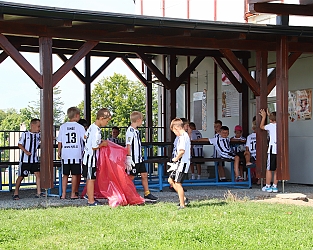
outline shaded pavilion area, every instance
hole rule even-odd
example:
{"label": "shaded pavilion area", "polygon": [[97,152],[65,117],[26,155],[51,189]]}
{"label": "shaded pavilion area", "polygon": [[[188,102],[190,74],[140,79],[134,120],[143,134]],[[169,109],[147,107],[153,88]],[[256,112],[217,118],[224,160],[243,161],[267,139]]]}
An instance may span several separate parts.
{"label": "shaded pavilion area", "polygon": [[[309,27],[262,25],[165,18],[56,8],[0,2],[1,9],[0,28],[0,45],[3,51],[0,55],[0,63],[10,56],[41,90],[41,176],[42,188],[53,188],[53,87],[71,70],[85,85],[85,118],[90,121],[90,103],[91,83],[115,58],[121,58],[146,87],[147,116],[147,126],[152,127],[152,72],[164,86],[164,105],[166,111],[163,119],[167,128],[170,120],[176,116],[176,90],[183,82],[187,82],[187,91],[186,100],[190,99],[190,74],[201,62],[206,57],[211,57],[215,63],[215,86],[217,86],[217,68],[219,66],[242,96],[242,122],[244,132],[248,132],[250,118],[248,114],[248,87],[252,90],[256,97],[257,109],[267,108],[267,96],[276,84],[277,100],[277,121],[278,157],[278,180],[289,180],[289,174],[288,145],[288,70],[302,53],[313,53],[313,28]],[[267,132],[258,130],[257,135],[257,177],[265,177]],[[24,58],[20,52],[32,52],[39,53],[40,63],[40,73]],[[92,75],[90,69],[90,56],[108,57],[103,65]],[[276,52],[276,69],[267,77],[268,52]],[[176,70],[176,56],[186,56],[188,63],[184,71],[178,76]],[[256,53],[256,79],[252,78],[248,70],[248,63],[251,53]],[[134,66],[128,58],[140,58],[147,69],[145,77]],[[65,62],[54,74],[52,68],[52,54],[56,54]],[[163,71],[154,64],[153,57],[157,55],[163,56]],[[85,59],[85,71],[83,75],[74,66],[83,58]],[[242,77],[242,82],[238,81],[225,61],[229,63]],[[171,134],[168,129],[164,141],[171,141]],[[217,118],[217,92],[215,98],[215,118]],[[257,115],[257,125],[261,118]],[[188,115],[191,111],[187,106]],[[68,59],[65,55],[72,55]]]}

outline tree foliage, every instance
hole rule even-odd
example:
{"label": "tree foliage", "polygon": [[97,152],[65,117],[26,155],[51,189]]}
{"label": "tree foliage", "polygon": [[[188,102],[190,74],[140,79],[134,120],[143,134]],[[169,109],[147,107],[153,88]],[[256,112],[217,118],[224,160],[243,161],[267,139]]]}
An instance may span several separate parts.
{"label": "tree foliage", "polygon": [[[129,117],[131,112],[135,111],[139,111],[145,114],[146,110],[146,90],[144,86],[139,82],[135,82],[130,80],[124,75],[119,74],[115,73],[113,76],[101,79],[95,86],[92,92],[91,97],[91,109],[92,121],[95,120],[97,111],[102,108],[108,108],[112,113],[112,118],[109,126],[127,127],[129,125],[130,121]],[[153,100],[154,118],[153,120],[154,124],[157,124],[157,104],[156,95],[154,91],[153,96]],[[78,106],[82,111],[84,106],[83,102],[78,105]],[[145,120],[143,125],[144,127]]]}

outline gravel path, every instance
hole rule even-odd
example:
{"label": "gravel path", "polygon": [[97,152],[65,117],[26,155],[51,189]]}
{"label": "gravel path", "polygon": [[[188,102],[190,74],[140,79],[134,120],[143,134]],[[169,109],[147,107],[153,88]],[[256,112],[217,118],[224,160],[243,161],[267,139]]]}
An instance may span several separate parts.
{"label": "gravel path", "polygon": [[[36,207],[49,207],[72,206],[86,206],[86,200],[83,199],[73,200],[68,199],[64,200],[60,200],[59,197],[35,198],[36,189],[20,189],[20,200],[12,201],[12,193],[8,192],[0,192],[0,209],[22,209]],[[215,187],[211,186],[207,187],[187,187],[187,192],[184,194],[192,201],[198,200],[219,199],[225,199],[229,191],[237,199],[264,200],[269,200],[275,198],[277,194],[261,192],[260,186],[254,185],[252,189],[241,189],[222,187]],[[313,198],[313,186],[301,185],[286,183],[285,186],[285,193],[300,193],[305,195],[309,200]],[[165,188],[163,192],[153,192],[154,195],[159,197],[159,202],[178,202],[178,195],[174,192],[170,192],[168,188]],[[283,188],[279,185],[280,195]],[[52,193],[57,193],[57,189],[53,189]],[[140,194],[143,195],[142,191],[138,190]],[[106,203],[106,200],[100,200],[105,203]]]}

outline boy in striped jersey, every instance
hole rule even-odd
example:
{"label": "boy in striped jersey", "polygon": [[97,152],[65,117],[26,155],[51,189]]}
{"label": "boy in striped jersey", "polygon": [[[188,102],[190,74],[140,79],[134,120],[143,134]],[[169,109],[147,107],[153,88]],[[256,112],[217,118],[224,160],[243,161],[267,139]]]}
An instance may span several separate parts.
{"label": "boy in striped jersey", "polygon": [[120,144],[121,142],[119,138],[118,137],[118,136],[120,132],[120,131],[119,127],[115,126],[113,127],[112,128],[111,137],[108,138],[108,140],[117,144]]}
{"label": "boy in striped jersey", "polygon": [[88,200],[88,206],[95,206],[102,205],[94,199],[94,186],[96,178],[97,160],[99,156],[99,148],[102,147],[107,146],[108,142],[101,139],[101,132],[100,127],[103,127],[107,125],[111,118],[111,115],[109,110],[105,108],[101,108],[97,113],[96,121],[92,124],[91,124],[86,132],[85,137],[85,144],[83,160],[83,177],[86,178],[86,185]]}
{"label": "boy in striped jersey", "polygon": [[133,180],[139,172],[141,176],[142,185],[144,189],[144,198],[146,201],[150,201],[154,202],[158,200],[158,198],[151,194],[149,190],[148,185],[147,171],[144,162],[143,164],[142,154],[141,141],[140,134],[137,128],[142,125],[143,119],[143,114],[137,111],[131,112],[130,118],[131,124],[128,128],[126,132],[126,147],[128,151],[126,161],[126,169],[129,177]]}
{"label": "boy in striped jersey", "polygon": [[84,146],[84,140],[85,130],[83,126],[78,123],[80,119],[80,110],[76,107],[72,107],[67,110],[67,114],[69,121],[61,125],[60,128],[58,138],[58,155],[62,162],[63,177],[62,180],[62,194],[61,199],[66,199],[66,191],[68,182],[68,178],[71,173],[72,177],[72,190],[70,198],[73,199],[78,199],[78,189],[81,172],[82,153]]}
{"label": "boy in striped jersey", "polygon": [[[189,126],[191,130],[191,134],[190,139],[192,140],[196,140],[202,138],[202,134],[196,128],[196,127],[195,123],[191,122],[190,121]],[[197,158],[202,158],[203,156],[203,145],[192,145],[192,157]],[[197,178],[199,181],[201,178],[201,164],[204,164],[202,163],[198,163],[196,164],[198,177]],[[192,175],[191,179],[195,179],[194,168],[194,164],[192,163],[191,162],[190,167]]]}
{"label": "boy in striped jersey", "polygon": [[32,119],[30,123],[30,130],[23,132],[18,142],[18,146],[21,150],[20,161],[18,172],[18,176],[13,197],[14,201],[19,199],[19,190],[22,180],[30,174],[35,174],[36,177],[37,193],[34,197],[38,198],[42,196],[41,192],[40,183],[40,164],[38,159],[37,150],[40,144],[40,119]]}

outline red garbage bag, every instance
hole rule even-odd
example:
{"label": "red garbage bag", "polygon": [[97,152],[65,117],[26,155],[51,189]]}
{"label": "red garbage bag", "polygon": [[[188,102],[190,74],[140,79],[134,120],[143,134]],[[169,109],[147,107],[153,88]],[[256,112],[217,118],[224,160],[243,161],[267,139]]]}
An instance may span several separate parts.
{"label": "red garbage bag", "polygon": [[[107,198],[111,207],[130,205],[134,205],[143,204],[144,200],[137,192],[135,186],[133,182],[128,176],[125,171],[125,162],[127,153],[127,149],[108,140],[108,146],[100,148],[96,177],[94,194],[96,198]],[[86,193],[86,188],[85,186],[82,196]]]}

